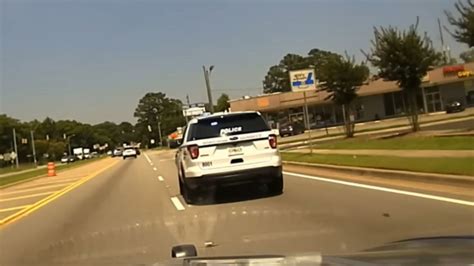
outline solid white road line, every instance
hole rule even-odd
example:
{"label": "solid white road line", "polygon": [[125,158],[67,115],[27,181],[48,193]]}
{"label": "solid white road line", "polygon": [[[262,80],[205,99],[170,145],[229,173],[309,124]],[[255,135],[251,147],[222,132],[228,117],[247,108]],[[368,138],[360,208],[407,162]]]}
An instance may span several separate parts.
{"label": "solid white road line", "polygon": [[171,197],[171,200],[176,209],[179,211],[185,210],[185,209],[183,205],[180,200],[176,197]]}
{"label": "solid white road line", "polygon": [[159,181],[164,181],[163,177],[161,176],[159,176],[157,177]]}
{"label": "solid white road line", "polygon": [[145,152],[144,154],[146,159],[151,165],[152,162],[149,157]]}
{"label": "solid white road line", "polygon": [[289,172],[284,171],[283,174],[290,175],[309,179],[326,182],[334,183],[343,185],[356,187],[387,192],[392,193],[405,195],[434,200],[440,201],[457,204],[461,205],[474,206],[474,202],[456,199],[445,197],[426,194],[395,189],[389,188],[363,184],[352,182],[345,181],[326,178],[295,173]]}

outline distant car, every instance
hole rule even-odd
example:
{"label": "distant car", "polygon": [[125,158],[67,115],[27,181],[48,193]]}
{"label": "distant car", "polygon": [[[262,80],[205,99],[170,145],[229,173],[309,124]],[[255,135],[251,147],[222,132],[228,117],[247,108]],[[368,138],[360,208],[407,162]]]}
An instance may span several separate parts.
{"label": "distant car", "polygon": [[465,108],[461,102],[457,101],[453,101],[446,105],[446,113],[450,113],[461,112],[465,110]]}
{"label": "distant car", "polygon": [[297,135],[304,133],[305,129],[304,126],[298,123],[290,123],[280,126],[279,133],[280,137]]}
{"label": "distant car", "polygon": [[137,153],[135,148],[127,148],[122,152],[122,156],[124,160],[125,159],[129,157],[137,158]]}
{"label": "distant car", "polygon": [[116,150],[115,148],[112,154],[112,157],[115,157],[122,156],[122,151],[123,153],[122,149],[118,148]]}
{"label": "distant car", "polygon": [[68,162],[75,162],[77,158],[75,157],[77,156],[72,155],[70,156],[68,156]]}
{"label": "distant car", "polygon": [[68,163],[69,161],[69,160],[68,156],[63,156],[60,161],[62,162],[60,163]]}
{"label": "distant car", "polygon": [[106,151],[108,152],[105,154],[110,155],[112,156],[113,155],[113,151],[109,150],[110,151]]}
{"label": "distant car", "polygon": [[281,193],[283,189],[283,179],[280,153],[277,148],[277,137],[258,112],[234,112],[236,113],[215,114],[192,119],[189,123],[184,136],[182,145],[178,149],[175,160],[178,171],[178,179],[180,192],[188,204],[198,200],[200,196],[210,190],[217,189],[221,187],[242,184],[259,184],[265,186],[271,193]]}
{"label": "distant car", "polygon": [[91,158],[95,158],[99,157],[99,156],[98,152],[95,152],[95,151],[91,153],[90,156]]}

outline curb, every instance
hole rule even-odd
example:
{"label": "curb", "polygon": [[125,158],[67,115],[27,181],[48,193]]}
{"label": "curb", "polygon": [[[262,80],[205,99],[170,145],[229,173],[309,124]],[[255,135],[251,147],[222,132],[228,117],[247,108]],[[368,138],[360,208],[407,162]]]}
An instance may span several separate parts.
{"label": "curb", "polygon": [[399,170],[394,170],[371,168],[360,167],[342,166],[325,164],[309,163],[301,162],[283,161],[283,164],[297,166],[317,168],[332,170],[353,174],[363,176],[368,175],[372,175],[378,177],[390,179],[409,179],[413,181],[421,181],[425,182],[427,181],[439,183],[456,183],[464,185],[474,185],[474,177],[468,176],[459,175],[441,174],[418,172],[414,172]]}

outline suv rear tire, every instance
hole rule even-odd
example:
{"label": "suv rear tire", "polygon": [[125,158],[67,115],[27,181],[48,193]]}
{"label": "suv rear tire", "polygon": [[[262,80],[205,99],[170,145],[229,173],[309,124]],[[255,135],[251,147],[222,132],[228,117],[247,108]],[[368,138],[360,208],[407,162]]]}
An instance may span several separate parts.
{"label": "suv rear tire", "polygon": [[270,192],[276,194],[280,194],[283,192],[284,182],[283,184],[283,179],[282,175],[281,175],[277,177],[269,184],[268,185]]}

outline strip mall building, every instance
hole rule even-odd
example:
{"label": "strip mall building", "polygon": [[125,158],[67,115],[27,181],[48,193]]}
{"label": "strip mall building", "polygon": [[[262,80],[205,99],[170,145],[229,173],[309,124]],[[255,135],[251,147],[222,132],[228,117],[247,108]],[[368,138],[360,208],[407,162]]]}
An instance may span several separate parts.
{"label": "strip mall building", "polygon": [[[418,104],[421,113],[428,113],[444,111],[447,104],[453,101],[459,101],[465,106],[474,106],[474,63],[441,67],[431,71],[424,77],[422,86],[418,93]],[[362,86],[358,91],[359,96],[354,103],[355,110],[354,118],[356,122],[360,122],[395,117],[404,115],[406,104],[400,88],[393,82],[376,79]],[[246,97],[230,100],[231,111],[248,111],[253,110],[260,111],[274,128],[279,124],[290,121],[304,123],[304,98],[302,92],[285,92],[261,95],[254,97]],[[309,120],[312,128],[317,128],[325,125],[337,125],[343,123],[342,108],[334,104],[329,100],[325,100],[328,95],[325,91],[311,91],[306,93],[307,97]]]}

